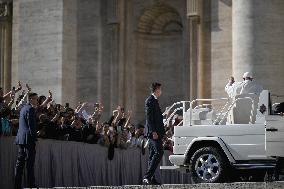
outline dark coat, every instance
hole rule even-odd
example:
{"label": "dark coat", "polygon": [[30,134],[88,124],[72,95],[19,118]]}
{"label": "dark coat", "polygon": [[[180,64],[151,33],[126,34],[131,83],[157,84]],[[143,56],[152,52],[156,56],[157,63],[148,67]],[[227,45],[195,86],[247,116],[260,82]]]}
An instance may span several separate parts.
{"label": "dark coat", "polygon": [[152,138],[152,132],[156,132],[158,135],[160,140],[161,139],[162,139],[165,134],[165,130],[163,122],[163,118],[161,110],[159,106],[158,100],[152,95],[148,97],[145,102],[146,123],[147,136],[150,138]]}
{"label": "dark coat", "polygon": [[30,104],[26,104],[21,110],[20,113],[19,124],[19,128],[17,134],[15,143],[17,144],[30,145],[35,144],[36,140],[37,142],[36,123],[36,117],[35,108],[33,108]]}
{"label": "dark coat", "polygon": [[70,141],[83,142],[83,128],[78,128],[72,127],[70,134],[70,138],[69,139]]}

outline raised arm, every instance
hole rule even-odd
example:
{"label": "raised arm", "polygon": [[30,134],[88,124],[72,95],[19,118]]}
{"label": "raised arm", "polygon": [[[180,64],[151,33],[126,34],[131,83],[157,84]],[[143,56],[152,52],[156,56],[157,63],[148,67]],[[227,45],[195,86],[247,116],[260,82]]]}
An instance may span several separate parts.
{"label": "raised arm", "polygon": [[28,102],[28,95],[31,91],[31,89],[29,85],[27,83],[26,85],[27,91],[28,92],[24,93],[24,95],[20,101],[16,106],[15,109],[17,110],[21,107]]}
{"label": "raised arm", "polygon": [[[120,116],[120,113],[119,110],[115,110],[113,111],[113,117],[115,115],[114,119],[113,120],[111,124],[112,126],[115,126],[117,122],[118,118]],[[116,114],[116,115],[115,114]]]}
{"label": "raised arm", "polygon": [[82,110],[87,104],[87,102],[83,102],[85,103],[80,103],[75,110],[75,113],[80,113]]}
{"label": "raised arm", "polygon": [[95,110],[92,115],[93,119],[94,117],[95,123],[99,123],[102,113],[104,108],[101,103],[96,103],[95,106]]}
{"label": "raised arm", "polygon": [[76,113],[78,113],[83,104],[80,102],[79,103],[79,104],[74,111]]}
{"label": "raised arm", "polygon": [[4,100],[5,99],[11,96],[11,95],[15,95],[15,93],[19,92],[22,88],[21,82],[19,80],[18,84],[18,88],[16,89],[14,89],[10,91],[4,95],[3,96]]}
{"label": "raised arm", "polygon": [[15,96],[14,95],[10,95],[10,99],[11,99],[9,103],[6,105],[10,108],[11,108],[14,102]]}
{"label": "raised arm", "polygon": [[52,93],[49,89],[49,95],[46,99],[40,106],[41,107],[46,107],[49,102],[52,101]]}
{"label": "raised arm", "polygon": [[131,117],[131,113],[133,112],[129,111],[128,112],[128,116],[123,128],[127,128],[129,124]]}
{"label": "raised arm", "polygon": [[52,118],[51,122],[53,122],[53,123],[57,121],[60,116],[60,112],[57,112],[55,116]]}
{"label": "raised arm", "polygon": [[19,92],[22,88],[22,86],[21,81],[18,81],[18,87],[15,91],[15,93]]}

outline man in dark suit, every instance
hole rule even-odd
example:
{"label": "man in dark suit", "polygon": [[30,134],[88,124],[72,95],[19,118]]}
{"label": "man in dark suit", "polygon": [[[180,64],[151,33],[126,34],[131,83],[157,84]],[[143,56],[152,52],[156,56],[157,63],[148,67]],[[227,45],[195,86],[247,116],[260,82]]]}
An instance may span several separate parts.
{"label": "man in dark suit", "polygon": [[147,136],[149,139],[149,154],[148,169],[143,179],[143,184],[150,185],[158,185],[161,184],[157,182],[155,178],[155,171],[157,168],[162,158],[163,154],[163,145],[162,140],[165,134],[165,132],[162,113],[158,102],[158,98],[161,94],[162,92],[160,83],[153,83],[150,88],[151,88],[151,92],[152,94],[146,99],[145,104],[146,122]]}
{"label": "man in dark suit", "polygon": [[26,162],[27,176],[27,181],[28,187],[36,187],[35,183],[34,170],[34,164],[36,151],[35,150],[36,143],[37,139],[36,128],[36,114],[35,110],[38,105],[38,95],[35,93],[29,93],[29,103],[24,106],[20,111],[19,126],[18,132],[16,138],[16,143],[18,146],[18,155],[16,164],[15,169],[15,188],[17,189],[21,188],[23,170]]}

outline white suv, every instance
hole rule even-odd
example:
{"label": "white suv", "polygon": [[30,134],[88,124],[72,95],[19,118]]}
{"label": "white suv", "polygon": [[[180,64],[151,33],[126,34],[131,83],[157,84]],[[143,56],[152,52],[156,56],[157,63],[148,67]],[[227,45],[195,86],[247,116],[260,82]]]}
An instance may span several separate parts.
{"label": "white suv", "polygon": [[[284,157],[284,117],[279,115],[272,115],[269,91],[263,91],[259,98],[254,94],[239,95],[234,99],[220,98],[222,99],[199,99],[192,101],[182,101],[174,104],[168,109],[166,113],[170,111],[172,112],[168,120],[179,110],[183,110],[183,122],[174,128],[174,135],[172,139],[174,143],[173,154],[168,157],[173,166],[161,166],[161,169],[173,169],[186,170],[191,172],[193,181],[197,183],[202,182],[221,182],[227,180],[235,170],[253,170],[254,173],[263,173],[263,170],[272,169],[276,167],[276,157]],[[218,106],[221,107],[219,112],[213,107]],[[205,101],[211,104],[199,104]],[[219,105],[223,100],[224,106]]]}

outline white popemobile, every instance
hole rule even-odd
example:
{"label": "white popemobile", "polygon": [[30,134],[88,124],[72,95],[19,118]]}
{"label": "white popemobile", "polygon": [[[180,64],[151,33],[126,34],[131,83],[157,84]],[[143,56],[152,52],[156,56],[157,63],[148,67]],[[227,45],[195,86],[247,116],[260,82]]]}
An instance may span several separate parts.
{"label": "white popemobile", "polygon": [[[249,172],[246,170],[253,170],[253,173],[260,178],[266,170],[276,168],[276,157],[284,157],[284,117],[279,115],[273,115],[273,105],[271,105],[270,94],[268,90],[263,90],[259,97],[254,94],[242,94],[234,96],[234,98],[208,99],[198,99],[191,101],[182,101],[173,104],[164,114],[171,112],[170,116],[167,119],[168,122],[177,111],[183,110],[183,120],[179,125],[174,128],[174,135],[172,139],[174,143],[173,154],[169,156],[169,161],[174,165],[170,166],[161,166],[161,169],[172,169],[185,170],[190,172],[194,182],[222,182],[226,181],[238,170],[245,170],[244,173]],[[219,111],[214,107],[219,105]],[[224,103],[220,107],[220,102]]]}

